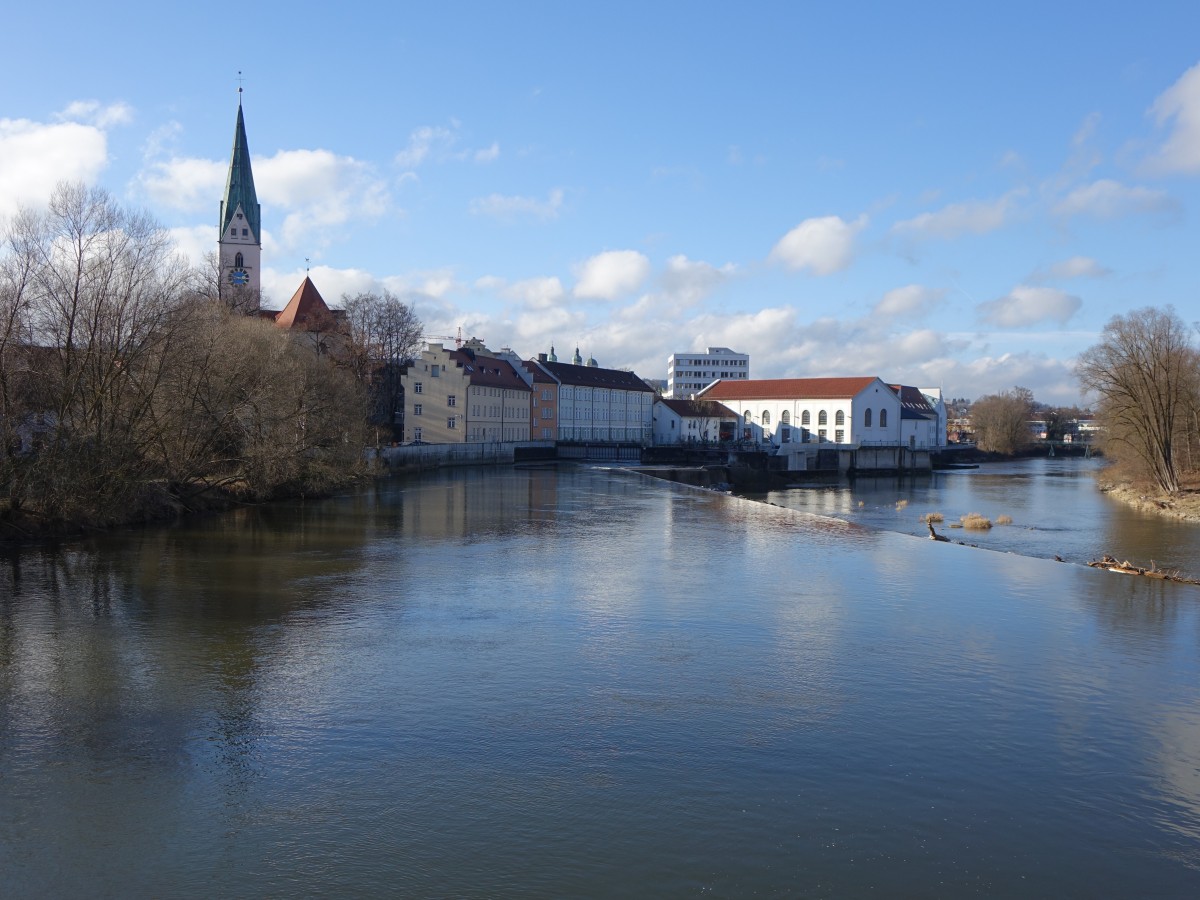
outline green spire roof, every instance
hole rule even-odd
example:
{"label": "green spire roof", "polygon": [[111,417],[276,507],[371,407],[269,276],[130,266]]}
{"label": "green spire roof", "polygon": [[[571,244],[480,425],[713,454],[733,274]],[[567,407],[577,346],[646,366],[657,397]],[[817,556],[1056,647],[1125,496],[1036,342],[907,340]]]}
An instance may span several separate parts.
{"label": "green spire roof", "polygon": [[244,213],[246,222],[255,240],[261,244],[262,237],[260,226],[260,207],[256,195],[242,109],[239,101],[235,133],[224,200],[221,205],[221,234],[225,235],[239,205]]}

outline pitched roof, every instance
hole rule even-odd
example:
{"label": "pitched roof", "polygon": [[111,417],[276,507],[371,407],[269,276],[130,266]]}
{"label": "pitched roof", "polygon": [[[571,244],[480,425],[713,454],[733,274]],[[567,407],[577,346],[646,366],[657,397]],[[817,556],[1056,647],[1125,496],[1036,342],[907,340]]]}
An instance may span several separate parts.
{"label": "pitched roof", "polygon": [[873,376],[861,377],[727,380],[718,381],[701,391],[700,399],[726,401],[770,399],[777,400],[810,399],[841,399],[852,398],[877,379]]}
{"label": "pitched roof", "polygon": [[449,358],[466,373],[472,385],[496,387],[512,390],[532,391],[530,386],[507,359],[487,355],[468,349],[446,350]]}
{"label": "pitched roof", "polygon": [[275,324],[280,327],[293,329],[312,330],[330,327],[340,316],[328,307],[310,278],[306,277],[283,310],[274,315]]}
{"label": "pitched roof", "polygon": [[555,383],[553,378],[542,368],[539,362],[532,360],[527,360],[522,362],[523,367],[532,377],[533,383]]}
{"label": "pitched roof", "polygon": [[576,386],[654,393],[652,389],[633,372],[572,364],[539,360],[538,365],[542,367],[561,383]]}
{"label": "pitched roof", "polygon": [[674,399],[662,399],[661,403],[683,418],[711,418],[724,417],[737,418],[737,413],[717,401],[709,400]]}
{"label": "pitched roof", "polygon": [[260,229],[261,209],[256,196],[242,109],[239,101],[233,145],[224,199],[221,204],[221,235],[225,234],[239,205],[254,238],[261,242],[262,234]]}
{"label": "pitched roof", "polygon": [[898,395],[901,401],[901,419],[937,419],[937,413],[930,405],[925,396],[918,388],[902,385],[888,385]]}

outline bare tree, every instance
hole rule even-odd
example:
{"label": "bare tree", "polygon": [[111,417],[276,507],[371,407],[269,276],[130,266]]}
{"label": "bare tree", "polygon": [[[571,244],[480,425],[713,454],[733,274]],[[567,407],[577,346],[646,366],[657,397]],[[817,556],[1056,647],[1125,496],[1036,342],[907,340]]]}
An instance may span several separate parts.
{"label": "bare tree", "polygon": [[1200,356],[1186,327],[1172,307],[1161,309],[1148,307],[1113,317],[1105,327],[1100,342],[1081,355],[1076,372],[1084,389],[1099,396],[1097,416],[1104,429],[1105,449],[1123,463],[1136,462],[1158,489],[1170,495],[1180,490],[1176,442],[1187,443],[1189,411],[1196,409],[1200,375]]}
{"label": "bare tree", "polygon": [[190,271],[175,255],[167,234],[143,214],[123,210],[103,191],[76,185],[59,185],[51,196],[46,213],[19,213],[8,232],[4,264],[5,310],[16,309],[26,370],[24,400],[27,410],[40,418],[48,433],[39,452],[14,464],[14,477],[8,482],[10,506],[18,506],[33,496],[44,514],[53,520],[105,520],[128,509],[147,480],[140,449],[151,397],[170,360],[170,345],[178,331],[177,307]]}
{"label": "bare tree", "polygon": [[1031,415],[1033,400],[1032,394],[1027,388],[1017,387],[1012,390],[979,398],[971,405],[970,414],[972,426],[980,450],[1010,455],[1023,449],[1032,441],[1028,423]]}
{"label": "bare tree", "polygon": [[377,441],[381,430],[385,431],[389,439],[399,438],[400,423],[397,418],[403,408],[403,389],[400,375],[421,349],[423,326],[412,307],[385,289],[382,293],[367,292],[342,297],[350,329],[350,366],[356,380],[368,391],[371,402],[369,420],[377,428]]}

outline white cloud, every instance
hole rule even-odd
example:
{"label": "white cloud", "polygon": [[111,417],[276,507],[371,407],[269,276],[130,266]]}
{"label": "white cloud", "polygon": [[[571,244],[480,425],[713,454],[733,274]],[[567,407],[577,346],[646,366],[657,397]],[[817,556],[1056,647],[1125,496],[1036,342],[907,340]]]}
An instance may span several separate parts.
{"label": "white cloud", "polygon": [[494,142],[489,147],[475,151],[474,156],[474,160],[478,163],[489,163],[497,159],[500,154],[500,148],[498,142]]}
{"label": "white cloud", "polygon": [[666,269],[661,278],[664,292],[672,303],[689,306],[699,302],[709,295],[735,272],[736,268],[732,263],[718,268],[706,262],[689,260],[685,255],[675,255],[668,259]]}
{"label": "white cloud", "polygon": [[793,270],[810,270],[814,275],[822,276],[831,274],[846,268],[853,259],[855,239],[866,226],[868,221],[866,215],[861,215],[855,220],[849,223],[837,216],[831,216],[807,219],[788,232],[774,247],[769,256],[770,261],[780,263]]}
{"label": "white cloud", "polygon": [[196,212],[208,209],[222,197],[229,163],[195,158],[173,158],[168,160],[150,163],[138,177],[141,185],[155,203],[161,206],[185,211]]}
{"label": "white cloud", "polygon": [[120,102],[106,105],[94,100],[74,101],[55,116],[61,121],[84,123],[103,130],[130,123],[133,118],[133,109],[127,104]]}
{"label": "white cloud", "polygon": [[23,119],[0,119],[0,217],[11,216],[22,206],[44,206],[57,183],[64,181],[93,184],[108,163],[107,138],[105,131],[97,126],[70,122],[50,124]]}
{"label": "white cloud", "polygon": [[531,309],[542,310],[549,309],[561,303],[567,293],[558,277],[539,277],[516,282],[503,290],[503,296],[521,303]]}
{"label": "white cloud", "polygon": [[[253,160],[256,191],[260,202],[275,214],[271,217],[277,222],[282,211],[283,219],[274,236],[279,248],[290,249],[306,244],[311,251],[328,244],[343,225],[376,219],[388,210],[391,200],[386,184],[369,164],[324,150],[287,150]],[[148,164],[139,177],[142,186],[156,204],[189,212],[203,212],[222,196],[229,162],[179,157]]]}
{"label": "white cloud", "polygon": [[1149,170],[1161,173],[1200,173],[1200,63],[1185,72],[1175,84],[1157,98],[1149,111],[1160,126],[1172,121],[1171,131],[1158,151],[1149,158],[1146,165]]}
{"label": "white cloud", "polygon": [[886,317],[912,317],[925,314],[940,305],[945,295],[945,290],[928,288],[921,285],[913,284],[888,291],[874,308],[874,315]]}
{"label": "white cloud", "polygon": [[408,168],[419,166],[428,159],[448,153],[457,141],[457,133],[453,130],[438,126],[423,126],[413,131],[410,135],[408,146],[396,154],[395,159],[396,164]]}
{"label": "white cloud", "polygon": [[198,266],[202,264],[206,255],[217,251],[216,228],[210,224],[185,227],[170,228],[168,232],[178,252],[186,258],[191,265]]}
{"label": "white cloud", "polygon": [[468,208],[473,215],[484,215],[502,219],[511,219],[521,216],[525,216],[545,220],[551,220],[558,217],[564,198],[564,192],[560,189],[554,189],[545,201],[527,197],[492,194],[487,197],[473,199]]}
{"label": "white cloud", "polygon": [[1049,280],[1065,280],[1079,278],[1103,278],[1111,274],[1111,270],[1103,266],[1093,258],[1081,256],[1075,256],[1038,269],[1030,276],[1032,281],[1041,282]]}
{"label": "white cloud", "polygon": [[649,275],[650,261],[641,253],[631,250],[603,252],[585,261],[579,268],[577,274],[578,279],[573,292],[576,297],[611,300],[636,291]]}
{"label": "white cloud", "polygon": [[997,327],[1024,327],[1046,321],[1065,322],[1080,309],[1082,302],[1080,298],[1055,288],[1040,286],[1018,285],[1008,295],[978,305],[977,310],[982,320]]}
{"label": "white cloud", "polygon": [[1054,214],[1066,217],[1081,215],[1110,219],[1138,213],[1149,214],[1172,212],[1177,208],[1176,201],[1163,191],[1140,187],[1128,187],[1110,179],[1103,179],[1076,188],[1054,207]]}
{"label": "white cloud", "polygon": [[505,289],[507,283],[505,279],[499,276],[485,275],[476,279],[472,286],[477,290],[487,292],[498,293]]}
{"label": "white cloud", "polygon": [[1025,195],[1025,189],[1016,189],[993,201],[972,201],[947,205],[938,211],[923,213],[913,218],[896,223],[892,228],[893,233],[920,238],[936,237],[955,238],[965,234],[985,234],[999,229],[1009,221],[1017,208],[1017,200]]}

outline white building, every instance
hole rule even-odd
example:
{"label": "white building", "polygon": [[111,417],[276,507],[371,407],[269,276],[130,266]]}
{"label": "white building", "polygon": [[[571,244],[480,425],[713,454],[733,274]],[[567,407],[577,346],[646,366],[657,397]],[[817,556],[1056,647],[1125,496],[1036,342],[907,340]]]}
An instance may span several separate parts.
{"label": "white building", "polygon": [[862,446],[899,446],[902,442],[902,402],[894,389],[877,377],[845,377],[839,378],[777,379],[716,382],[701,392],[697,399],[716,400],[739,414],[740,440],[755,440],[761,432],[763,441],[778,445],[790,443],[827,443]]}
{"label": "white building", "polygon": [[715,381],[722,380],[749,380],[749,355],[737,353],[726,347],[709,347],[706,353],[690,352],[673,354],[669,357],[666,399],[686,399],[692,397]]}
{"label": "white building", "polygon": [[714,401],[662,399],[654,402],[654,446],[667,446],[683,444],[708,444],[735,440],[739,435],[737,414],[724,405]]}
{"label": "white building", "polygon": [[[652,438],[654,391],[633,372],[601,368],[590,357],[587,365],[561,363],[540,357],[530,362],[549,375],[557,384],[557,440],[563,441],[608,442],[648,445]],[[580,359],[577,349],[575,358]]]}
{"label": "white building", "polygon": [[901,401],[901,444],[912,449],[936,449],[946,446],[945,408],[942,403],[940,413],[933,403],[940,403],[940,396],[932,401],[926,390],[904,385],[891,385],[892,389],[896,392]]}

